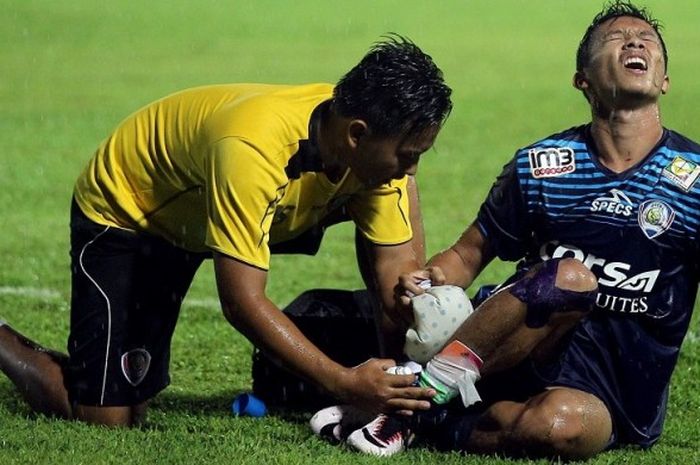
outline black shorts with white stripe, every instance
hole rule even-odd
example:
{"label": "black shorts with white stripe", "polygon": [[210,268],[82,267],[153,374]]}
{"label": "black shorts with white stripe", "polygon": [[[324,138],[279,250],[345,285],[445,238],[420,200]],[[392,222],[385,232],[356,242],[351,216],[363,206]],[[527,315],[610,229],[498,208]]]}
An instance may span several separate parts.
{"label": "black shorts with white stripe", "polygon": [[70,332],[68,344],[69,363],[65,373],[65,382],[71,402],[82,405],[99,406],[126,406],[139,404],[153,397],[169,384],[168,368],[170,355],[170,344],[182,301],[199,266],[209,254],[188,252],[154,236],[98,224],[88,219],[73,200],[71,211],[71,255],[72,291]]}

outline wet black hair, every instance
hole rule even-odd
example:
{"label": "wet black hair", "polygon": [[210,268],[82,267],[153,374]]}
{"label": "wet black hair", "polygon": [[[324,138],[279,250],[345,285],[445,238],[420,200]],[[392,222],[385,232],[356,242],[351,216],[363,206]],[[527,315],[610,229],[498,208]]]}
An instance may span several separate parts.
{"label": "wet black hair", "polygon": [[453,106],[450,98],[451,90],[444,81],[443,74],[430,57],[410,40],[397,34],[390,34],[374,44],[360,62],[338,81],[334,91],[332,107],[337,115],[365,120],[373,134],[391,136],[442,126]]}
{"label": "wet black hair", "polygon": [[666,70],[668,66],[668,55],[666,46],[661,33],[662,25],[657,19],[653,18],[650,12],[645,8],[636,6],[629,1],[617,0],[605,5],[602,11],[597,14],[593,19],[580,42],[576,56],[576,67],[577,71],[582,71],[585,66],[588,65],[590,58],[590,43],[591,37],[596,28],[605,22],[611,19],[626,16],[637,18],[642,20],[649,24],[657,34],[662,48]]}

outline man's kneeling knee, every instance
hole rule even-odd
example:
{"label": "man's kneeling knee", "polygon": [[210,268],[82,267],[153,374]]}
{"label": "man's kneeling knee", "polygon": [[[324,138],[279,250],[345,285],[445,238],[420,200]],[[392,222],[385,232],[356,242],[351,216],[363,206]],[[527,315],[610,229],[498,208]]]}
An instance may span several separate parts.
{"label": "man's kneeling knee", "polygon": [[580,261],[568,258],[562,259],[552,259],[545,262],[531,275],[526,276],[515,283],[509,289],[510,293],[527,306],[526,325],[532,328],[538,328],[547,324],[552,314],[557,312],[576,311],[586,312],[591,310],[597,296],[597,282],[595,277]]}

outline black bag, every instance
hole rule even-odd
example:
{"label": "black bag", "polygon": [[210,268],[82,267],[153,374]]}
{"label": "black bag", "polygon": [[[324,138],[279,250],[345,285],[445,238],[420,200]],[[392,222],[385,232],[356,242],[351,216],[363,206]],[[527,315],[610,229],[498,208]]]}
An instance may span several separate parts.
{"label": "black bag", "polygon": [[[345,366],[351,367],[359,364],[370,358],[379,356],[379,341],[373,314],[373,308],[368,291],[356,291],[325,289],[315,289],[303,293],[282,310],[297,326],[308,339],[333,360]],[[338,402],[314,384],[299,377],[276,364],[256,347],[253,353],[252,359],[253,393],[269,405],[292,409],[316,409],[337,403]]]}

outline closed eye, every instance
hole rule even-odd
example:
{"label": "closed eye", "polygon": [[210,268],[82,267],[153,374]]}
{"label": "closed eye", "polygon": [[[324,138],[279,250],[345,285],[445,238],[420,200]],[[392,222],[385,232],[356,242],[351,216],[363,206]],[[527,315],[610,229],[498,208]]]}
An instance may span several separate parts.
{"label": "closed eye", "polygon": [[619,31],[611,31],[604,35],[603,40],[603,41],[606,41],[624,40],[624,36],[623,32],[618,30]]}
{"label": "closed eye", "polygon": [[658,36],[655,34],[649,31],[644,31],[646,32],[641,32],[639,35],[640,39],[645,40],[643,41],[658,43]]}

